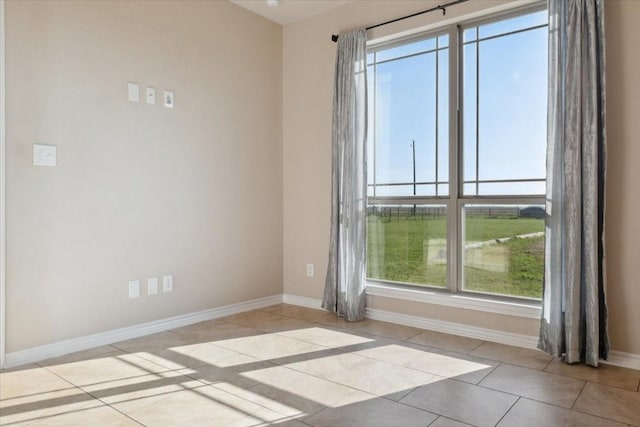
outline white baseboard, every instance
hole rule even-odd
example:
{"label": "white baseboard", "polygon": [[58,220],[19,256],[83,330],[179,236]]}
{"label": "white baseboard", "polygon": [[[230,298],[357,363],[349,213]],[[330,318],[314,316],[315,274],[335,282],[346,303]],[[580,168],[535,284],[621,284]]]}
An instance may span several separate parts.
{"label": "white baseboard", "polygon": [[[528,348],[536,348],[537,344],[537,337],[510,333],[495,330],[476,327],[463,324],[432,319],[376,309],[367,308],[367,318],[430,330],[473,338],[496,342],[516,346]],[[283,298],[284,303],[302,306],[312,308],[321,308],[321,300],[319,299],[297,296],[284,293]]]}
{"label": "white baseboard", "polygon": [[309,308],[320,309],[322,301],[320,299],[305,297],[298,296],[289,294],[283,294],[283,303],[307,307]]}
{"label": "white baseboard", "polygon": [[271,296],[187,314],[104,332],[22,350],[5,354],[5,367],[9,368],[50,358],[109,344],[150,334],[177,328],[191,324],[257,309],[280,303],[284,300],[282,295]]}
{"label": "white baseboard", "polygon": [[[483,328],[452,322],[438,320],[375,309],[367,308],[367,317],[372,319],[446,333],[531,349],[537,349],[538,336],[509,333],[497,330]],[[601,360],[602,363],[640,370],[640,355],[611,350],[608,361]],[[283,298],[284,303],[313,308],[321,308],[321,299],[302,297],[284,293]]]}
{"label": "white baseboard", "polygon": [[[318,309],[322,306],[320,299],[284,294],[272,296],[187,314],[119,329],[8,353],[5,358],[6,368],[17,366],[117,342],[180,327],[199,322],[257,309],[284,302],[284,303]],[[367,308],[367,317],[371,319],[473,338],[515,346],[536,349],[538,336],[530,336],[477,327],[458,323],[439,320],[376,309]],[[611,350],[609,359],[603,363],[640,370],[640,355]]]}
{"label": "white baseboard", "polygon": [[376,309],[367,308],[367,317],[374,320],[378,320],[440,332],[504,344],[527,348],[536,348],[538,338],[533,336],[511,333],[446,321],[432,319],[416,316],[408,315]]}
{"label": "white baseboard", "polygon": [[640,355],[638,354],[629,353],[617,351],[610,351],[609,359],[605,361],[601,361],[602,363],[609,364],[632,369],[640,370]]}

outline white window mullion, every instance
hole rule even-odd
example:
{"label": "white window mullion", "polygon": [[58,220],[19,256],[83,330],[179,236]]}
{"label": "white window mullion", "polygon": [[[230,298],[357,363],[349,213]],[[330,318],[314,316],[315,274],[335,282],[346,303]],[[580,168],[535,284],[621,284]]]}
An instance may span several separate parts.
{"label": "white window mullion", "polygon": [[459,46],[459,30],[457,26],[452,26],[449,31],[450,46],[449,61],[449,174],[449,200],[447,213],[448,239],[448,289],[453,292],[458,292],[459,272],[458,266],[459,262],[458,212],[459,180],[459,158],[460,154],[458,141],[461,121],[460,117],[461,111],[459,93],[460,76],[459,76],[461,52]]}

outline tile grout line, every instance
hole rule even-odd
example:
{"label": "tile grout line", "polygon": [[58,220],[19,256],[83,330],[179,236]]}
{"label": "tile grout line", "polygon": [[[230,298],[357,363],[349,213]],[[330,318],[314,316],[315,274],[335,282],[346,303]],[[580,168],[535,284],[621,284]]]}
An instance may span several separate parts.
{"label": "tile grout line", "polygon": [[[323,377],[313,374],[295,369],[286,365],[277,365],[290,370],[317,378],[340,386],[345,387],[358,392],[363,393],[370,395],[374,399],[378,398],[382,398],[398,404],[402,405],[440,416],[440,415],[433,412],[428,411],[422,408],[416,407],[401,401],[403,399],[414,391],[422,386],[413,387],[411,390],[398,400],[394,400],[371,392],[354,387],[350,385],[343,384],[328,378]],[[331,409],[329,408],[325,408],[313,414],[314,415],[326,409]],[[427,373],[435,377],[438,375]]]}
{"label": "tile grout line", "polygon": [[[206,384],[204,385],[210,386],[224,393],[227,393],[253,405],[255,405],[265,409],[283,416],[284,417],[293,417],[295,416],[288,415],[277,410],[264,405],[262,403],[256,402],[238,394],[232,391],[226,390],[218,387],[216,383]],[[311,413],[305,413],[301,415],[307,418],[319,412],[328,407],[322,404],[323,408]],[[247,388],[241,388],[245,391],[250,391],[254,388],[260,386],[260,383],[255,385]],[[299,422],[302,422],[298,418],[292,418]]]}
{"label": "tile grout line", "polygon": [[[464,354],[470,355],[481,346],[488,342],[487,341],[483,341],[471,350]],[[491,360],[490,358],[489,360]]]}
{"label": "tile grout line", "polygon": [[556,358],[552,356],[551,358],[542,370],[543,372],[547,372],[546,370]]}
{"label": "tile grout line", "polygon": [[[143,426],[145,425],[131,417],[127,414],[119,410],[108,403],[104,401],[90,392],[89,392],[82,387],[72,382],[72,381],[61,376],[51,370],[46,366],[41,365],[36,362],[36,364],[50,373],[62,380],[72,385],[76,389],[90,396],[101,403],[105,406],[110,408],[123,415],[127,418],[130,419],[137,424]],[[82,407],[80,410],[86,409],[86,407]],[[87,407],[89,404],[87,402]]]}
{"label": "tile grout line", "polygon": [[[570,410],[577,413],[586,415],[617,423],[624,424],[622,425],[626,424],[629,426],[633,426],[633,425],[626,422],[620,421],[610,418],[605,417],[601,415],[596,414],[582,411],[578,409],[574,409],[573,407]],[[585,385],[583,388],[583,390],[586,386],[588,382],[589,383],[596,385],[601,385],[601,384],[588,381],[585,381]],[[575,403],[577,403],[578,398],[576,398],[576,401],[573,406],[575,406]],[[628,390],[622,390],[632,392],[634,391]],[[580,393],[578,396],[582,393],[582,389]],[[605,387],[608,385],[604,385]]]}
{"label": "tile grout line", "polygon": [[106,406],[112,409],[121,414],[127,418],[138,424],[142,426],[146,426],[145,425],[128,414],[122,411],[108,403],[99,398],[81,387],[77,387],[81,390],[86,393],[90,395],[95,399],[96,399],[101,402]]}
{"label": "tile grout line", "polygon": [[[430,425],[436,422],[438,418],[442,417],[454,420],[464,424],[469,424],[464,421],[460,419],[454,417],[450,415],[444,415],[434,411],[434,412],[425,409],[399,400],[399,401],[395,402],[414,409],[417,409],[428,413],[433,414],[438,416]],[[412,393],[408,393],[407,395],[402,398],[403,399],[407,397],[407,396]],[[420,387],[416,387],[416,389],[418,388]]]}
{"label": "tile grout line", "polygon": [[[578,380],[582,381],[586,383],[591,383],[597,385],[609,387],[625,391],[633,392],[634,390],[623,387],[618,385],[614,385],[602,382],[592,380],[559,373],[550,371],[543,370],[538,372],[544,373],[558,376],[570,379]],[[555,358],[547,364],[547,368],[548,367]],[[530,370],[534,368],[529,368],[523,367]],[[639,389],[640,387],[640,379],[639,381]],[[597,367],[592,369],[598,369]],[[627,367],[622,369],[628,369]],[[511,365],[514,366],[519,366],[517,365]],[[568,364],[567,364],[569,366],[573,366]]]}
{"label": "tile grout line", "polygon": [[[522,398],[537,402],[543,404],[554,406],[554,407],[569,410],[573,410],[567,407],[544,401],[531,397],[519,395],[514,393],[502,390],[489,387],[480,383],[474,385],[484,389],[493,391],[513,396],[518,398],[518,399]],[[455,378],[449,378],[452,380],[464,383],[464,382],[459,380]],[[487,378],[486,376],[481,382]],[[470,383],[465,383],[468,384]]]}
{"label": "tile grout line", "polygon": [[[149,372],[145,375],[158,375],[161,373],[166,373],[173,372],[178,374],[181,376],[186,377],[201,384],[199,386],[191,388],[186,388],[181,385],[180,390],[173,392],[167,394],[155,402],[151,402],[134,410],[137,411],[162,401],[169,398],[171,393],[194,390],[215,385],[205,383],[204,381],[193,377],[188,374],[184,374],[180,372],[183,369],[193,369],[185,367],[180,369],[172,369],[165,366],[144,358],[127,350],[119,349],[121,351],[127,354],[135,356],[162,367],[166,368],[167,370],[159,372]],[[84,392],[91,395],[113,409],[131,419],[138,424],[146,427],[146,425],[124,412],[116,408],[110,404],[95,396],[80,386],[77,386]],[[178,335],[183,335],[177,332],[173,332]],[[225,391],[216,387],[218,390]],[[142,369],[146,371],[143,367]],[[162,346],[163,350],[164,346]]]}
{"label": "tile grout line", "polygon": [[403,341],[411,342],[410,340],[425,332],[427,330],[422,330],[421,328],[417,328],[421,330],[420,331],[414,335],[412,335],[402,340]]}
{"label": "tile grout line", "polygon": [[479,380],[478,381],[475,385],[480,385],[481,382],[494,372],[497,368],[503,364],[502,362],[497,362],[495,366],[493,366],[491,370]]}
{"label": "tile grout line", "polygon": [[500,423],[504,418],[515,406],[519,401],[519,400],[525,398],[521,396],[518,396],[518,397],[505,413],[503,414],[495,425],[498,426]]}
{"label": "tile grout line", "polygon": [[[189,378],[202,384],[201,386],[195,387],[193,389],[201,388],[207,386],[207,384],[200,380],[180,372],[181,369],[173,369],[157,363],[140,356],[127,350],[116,347],[113,345],[108,345],[117,349],[115,350],[123,353],[136,357],[164,368],[167,370],[157,372],[153,372],[141,367],[139,368],[148,373],[140,376],[153,375],[157,375],[164,373],[174,372],[182,376]],[[49,372],[69,383],[79,390],[89,395],[103,404],[122,414],[128,418],[143,426],[145,425],[133,418],[129,415],[103,400],[84,388],[84,386],[78,385],[52,371],[45,366],[41,366]],[[127,377],[107,381],[109,382],[135,378],[133,377]],[[116,351],[98,355],[99,358],[112,353]],[[140,409],[158,402],[150,402],[150,403],[139,408]],[[168,395],[159,399],[163,400],[169,397]],[[191,389],[182,388],[182,391]]]}
{"label": "tile grout line", "polygon": [[[347,350],[341,351],[340,348],[336,348],[321,346],[329,350],[335,350],[343,354],[348,354],[352,355],[376,362],[392,365],[404,369],[421,373],[425,373],[435,377],[440,375],[431,372],[422,370],[391,362],[374,358],[366,355],[355,354],[351,351]],[[343,386],[362,392],[374,395],[374,396],[378,397],[387,398],[384,396],[379,396],[373,393],[334,381],[328,378],[309,373],[287,365],[275,365],[280,366],[324,380]],[[400,400],[405,397],[413,391],[422,386],[417,386],[410,389],[404,396],[397,400],[387,399],[399,403]],[[401,340],[393,340],[400,344],[405,342]],[[426,352],[434,347],[426,347]],[[298,340],[305,343],[310,343],[310,342],[302,340]],[[319,344],[311,343],[312,344],[320,346]],[[292,337],[287,338],[298,339]],[[387,339],[389,338],[383,337],[381,337]],[[463,382],[469,384],[471,383]]]}
{"label": "tile grout line", "polygon": [[429,423],[427,427],[429,427],[433,425],[436,421],[442,417],[441,415],[437,415],[439,416],[435,419],[430,423]]}

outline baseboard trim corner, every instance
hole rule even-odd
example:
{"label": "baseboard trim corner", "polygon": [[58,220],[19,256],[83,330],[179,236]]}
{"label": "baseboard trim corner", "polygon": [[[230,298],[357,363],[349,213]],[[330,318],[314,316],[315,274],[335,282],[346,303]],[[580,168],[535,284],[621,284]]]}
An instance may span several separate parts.
{"label": "baseboard trim corner", "polygon": [[283,294],[283,302],[287,304],[297,305],[300,306],[317,309],[320,309],[322,301],[320,299],[298,296],[290,294]]}
{"label": "baseboard trim corner", "polygon": [[283,302],[283,296],[280,294],[271,296],[223,306],[201,311],[117,329],[95,334],[66,340],[13,352],[5,354],[5,367],[9,368],[35,362],[121,341],[168,330],[200,322],[223,317],[230,315],[262,308]]}

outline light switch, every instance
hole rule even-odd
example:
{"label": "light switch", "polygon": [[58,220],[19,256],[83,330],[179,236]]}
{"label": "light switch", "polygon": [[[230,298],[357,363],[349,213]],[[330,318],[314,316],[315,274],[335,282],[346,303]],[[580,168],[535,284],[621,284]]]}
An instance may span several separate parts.
{"label": "light switch", "polygon": [[147,291],[148,295],[158,294],[158,289],[159,281],[157,277],[153,278],[149,278],[147,282]]}
{"label": "light switch", "polygon": [[314,264],[307,264],[306,269],[307,278],[308,277],[314,277]]}
{"label": "light switch", "polygon": [[56,146],[39,144],[33,144],[33,164],[39,166],[56,166]]}
{"label": "light switch", "polygon": [[128,100],[132,102],[139,102],[139,86],[137,83],[129,82],[128,85]]}
{"label": "light switch", "polygon": [[133,281],[129,281],[129,298],[136,298],[140,297],[140,281],[138,280],[131,280]]}
{"label": "light switch", "polygon": [[149,87],[147,87],[146,90],[146,103],[149,104],[155,104],[156,97],[156,93],[155,88]]}
{"label": "light switch", "polygon": [[173,276],[171,275],[165,275],[167,276],[163,276],[163,292],[172,292],[173,290]]}
{"label": "light switch", "polygon": [[164,106],[168,108],[174,108],[174,93],[171,91],[164,91]]}

